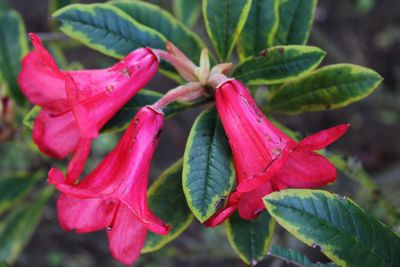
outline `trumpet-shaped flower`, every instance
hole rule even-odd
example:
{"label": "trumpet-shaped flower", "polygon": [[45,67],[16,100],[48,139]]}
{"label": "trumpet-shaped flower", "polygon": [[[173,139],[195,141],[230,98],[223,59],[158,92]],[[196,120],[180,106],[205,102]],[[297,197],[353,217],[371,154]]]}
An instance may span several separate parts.
{"label": "trumpet-shaped flower", "polygon": [[233,213],[236,208],[243,219],[253,219],[265,208],[262,202],[262,197],[272,192],[290,187],[297,188],[310,188],[323,186],[336,180],[336,171],[333,165],[324,157],[314,151],[324,148],[338,139],[346,132],[348,125],[340,125],[320,132],[310,136],[297,143],[270,122],[261,112],[245,86],[236,80],[227,80],[217,87],[215,97],[217,109],[230,144],[233,155],[237,180],[237,189],[228,199],[226,208],[220,211],[205,223],[210,226],[215,226],[221,223]]}
{"label": "trumpet-shaped flower", "polygon": [[147,204],[147,188],[150,165],[164,122],[164,115],[148,106],[140,109],[118,144],[90,174],[85,177],[77,184],[70,183],[59,170],[52,168],[49,172],[49,182],[55,185],[62,193],[58,200],[57,208],[60,225],[66,230],[74,230],[79,233],[90,232],[108,228],[109,247],[113,257],[126,264],[131,264],[137,259],[145,241],[147,230],[163,235],[168,233],[169,227],[152,213]]}
{"label": "trumpet-shaped flower", "polygon": [[64,158],[73,152],[73,156],[68,168],[68,179],[75,181],[79,176],[89,153],[92,139],[97,136],[98,132],[112,116],[150,80],[156,73],[158,69],[158,58],[150,49],[144,48],[138,49],[130,53],[123,59],[111,67],[104,69],[73,71],[64,71],[59,69],[54,59],[44,47],[40,39],[34,33],[29,34],[35,49],[22,59],[22,66],[18,81],[22,91],[34,105],[41,105],[42,109],[35,121],[33,131],[33,139],[41,151],[49,156],[60,159]]}

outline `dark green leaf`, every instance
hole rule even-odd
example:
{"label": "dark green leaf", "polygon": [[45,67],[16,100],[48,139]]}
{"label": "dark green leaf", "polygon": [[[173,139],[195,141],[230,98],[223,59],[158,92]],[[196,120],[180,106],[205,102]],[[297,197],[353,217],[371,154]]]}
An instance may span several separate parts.
{"label": "dark green leaf", "polygon": [[197,0],[173,0],[173,10],[175,15],[180,21],[186,25],[191,28],[191,27],[195,26],[196,23],[201,13],[201,1]]}
{"label": "dark green leaf", "polygon": [[77,3],[79,1],[77,0],[50,0],[49,3],[49,13],[52,13],[59,9],[60,9],[71,4]]}
{"label": "dark green leaf", "polygon": [[250,10],[252,0],[203,0],[203,14],[208,34],[218,54],[221,61],[228,60],[236,42],[244,26]]}
{"label": "dark green leaf", "polygon": [[9,9],[9,3],[8,5],[7,0],[0,0],[0,15],[4,12]]}
{"label": "dark green leaf", "polygon": [[275,222],[268,213],[269,212],[264,211],[256,218],[252,220],[243,220],[236,211],[229,219],[226,224],[229,241],[235,251],[245,263],[250,264],[254,266],[258,261],[264,258],[271,243],[275,227]]}
{"label": "dark green leaf", "polygon": [[48,187],[41,191],[35,200],[31,204],[27,204],[16,207],[1,221],[0,226],[0,262],[6,263],[12,265],[15,261],[22,250],[29,240],[38,224],[42,216],[45,205],[47,201],[54,191],[52,187]]}
{"label": "dark green leaf", "polygon": [[205,111],[199,115],[192,128],[187,142],[184,156],[183,175],[183,187],[186,199],[190,208],[197,219],[201,222],[203,222],[216,212],[217,205],[233,190],[235,173],[231,161],[231,153],[229,145],[222,126],[215,109]]}
{"label": "dark green leaf", "polygon": [[[206,46],[197,35],[176,19],[168,12],[156,5],[141,1],[131,0],[127,1],[119,1],[111,2],[112,4],[123,11],[130,16],[136,21],[157,31],[160,33],[184,52],[189,58],[195,62],[199,60],[201,49]],[[177,74],[174,71],[170,66],[165,66],[162,61],[162,68],[167,76],[175,79]]]}
{"label": "dark green leaf", "polygon": [[156,215],[171,226],[171,230],[168,235],[163,236],[155,234],[149,231],[144,248],[142,249],[142,253],[152,252],[159,249],[179,236],[190,224],[194,220],[190,210],[187,206],[182,187],[182,160],[180,160],[161,174],[161,176],[153,183],[148,192],[148,200],[150,208]]}
{"label": "dark green leaf", "polygon": [[307,43],[310,33],[311,29],[314,19],[314,15],[317,3],[317,0],[277,0],[280,2],[279,11],[279,17],[280,21],[278,30],[275,37],[275,45],[303,45]]}
{"label": "dark green leaf", "polygon": [[318,111],[340,108],[362,99],[368,96],[376,89],[382,80],[382,77],[374,71],[363,67],[349,64],[338,64],[325,67],[283,85],[272,94],[268,108],[271,111],[289,114],[295,114],[303,112]]}
{"label": "dark green leaf", "polygon": [[19,88],[17,81],[18,74],[20,70],[20,63],[22,58],[28,51],[27,37],[24,24],[21,16],[15,11],[11,10],[4,13],[0,13],[0,74],[7,85],[9,95],[18,102],[16,103],[22,104],[25,102],[25,98]]}
{"label": "dark green leaf", "polygon": [[62,22],[61,30],[68,35],[80,41],[86,45],[103,53],[112,57],[121,58],[137,48],[141,47],[164,48],[166,39],[162,34],[140,23],[133,19],[127,14],[111,4],[92,4],[88,5],[80,4],[74,4],[63,8],[54,13],[53,16]]}
{"label": "dark green leaf", "polygon": [[[153,104],[163,96],[163,94],[150,90],[143,89],[138,92],[138,94],[134,97],[118,111],[108,123],[102,128],[101,132],[110,132],[119,131],[125,129],[129,124],[138,110],[144,106]],[[169,105],[163,110],[166,117],[171,116],[187,108],[190,104],[176,102]]]}
{"label": "dark green leaf", "polygon": [[236,78],[241,80],[248,84],[254,85],[269,84],[275,84],[285,82],[315,69],[321,62],[326,54],[325,52],[318,48],[309,46],[278,46],[265,50],[260,56],[247,59],[236,67],[232,74]]}
{"label": "dark green leaf", "polygon": [[320,248],[322,252],[340,266],[387,267],[400,266],[400,237],[393,232],[389,228],[366,213],[354,202],[346,198],[321,190],[290,189],[273,193],[263,198],[267,209],[280,225],[307,245]]}
{"label": "dark green leaf", "polygon": [[44,179],[44,173],[39,173],[35,175],[24,174],[20,174],[10,175],[6,177],[2,177],[0,180],[0,215],[5,211],[28,194],[33,187],[40,178]]}
{"label": "dark green leaf", "polygon": [[279,258],[283,260],[287,263],[291,263],[298,266],[311,267],[333,267],[337,266],[336,264],[332,263],[326,263],[328,264],[320,263],[313,263],[303,254],[296,251],[290,249],[286,249],[278,246],[273,245],[270,250],[268,254],[268,255],[273,256]]}
{"label": "dark green leaf", "polygon": [[242,60],[250,56],[256,55],[267,48],[273,46],[273,42],[279,23],[279,1],[275,0],[252,0],[252,6],[245,25],[238,40],[238,54]]}

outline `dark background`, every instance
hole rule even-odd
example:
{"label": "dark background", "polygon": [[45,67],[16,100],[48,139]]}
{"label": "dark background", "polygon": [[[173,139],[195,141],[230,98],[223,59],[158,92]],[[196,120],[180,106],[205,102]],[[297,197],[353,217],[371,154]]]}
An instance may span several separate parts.
{"label": "dark background", "polygon": [[[362,0],[358,1],[340,0],[320,0],[310,43],[324,49],[328,54],[323,64],[344,63],[354,63],[369,67],[380,73],[385,79],[382,86],[371,96],[357,104],[338,110],[291,116],[275,116],[278,120],[293,129],[308,134],[341,123],[350,122],[352,127],[342,139],[331,147],[331,149],[358,158],[373,177],[382,187],[383,194],[400,206],[400,167],[399,163],[400,145],[400,11],[400,0]],[[15,266],[21,267],[30,266],[72,267],[95,266],[123,266],[112,259],[108,251],[105,232],[81,235],[62,231],[57,223],[54,199],[47,207],[43,221]],[[142,256],[135,266],[245,266],[238,258],[228,244],[223,227],[205,230],[196,221],[182,236],[156,253]],[[154,163],[151,177],[156,177],[159,173],[182,155],[191,124],[201,109],[197,109],[187,111],[168,121]],[[51,19],[48,13],[48,1],[38,0],[11,0],[10,4],[21,13],[25,21],[28,32],[49,32]],[[93,68],[112,64],[113,61],[87,48],[83,47],[66,51],[68,61],[81,61],[86,68]],[[278,228],[274,243],[305,251],[315,260],[325,260],[316,249],[306,248],[297,241],[285,234],[284,230]],[[358,184],[340,176],[337,183],[332,190],[337,190],[357,199],[358,204],[367,208],[367,196],[360,195]],[[98,161],[107,149],[112,147],[118,140],[117,136],[107,134],[96,141],[94,156],[89,165],[89,169]],[[148,88],[164,91],[176,85],[159,75]],[[257,266],[287,266],[283,261],[272,259],[268,257]],[[204,36],[201,19],[196,30]],[[153,1],[169,7],[169,1]],[[368,2],[372,2],[372,8],[368,9]],[[85,3],[98,1],[80,1]]]}

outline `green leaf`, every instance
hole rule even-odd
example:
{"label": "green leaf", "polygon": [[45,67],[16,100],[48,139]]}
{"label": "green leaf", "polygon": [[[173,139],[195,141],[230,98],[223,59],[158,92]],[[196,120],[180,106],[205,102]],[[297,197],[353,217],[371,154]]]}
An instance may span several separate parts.
{"label": "green leaf", "polygon": [[243,60],[250,56],[256,55],[267,48],[273,46],[273,42],[279,23],[279,1],[275,0],[252,0],[252,6],[245,25],[238,40],[238,53],[242,61]]}
{"label": "green leaf", "polygon": [[264,211],[256,218],[252,220],[243,220],[236,211],[229,219],[226,224],[226,228],[229,241],[234,250],[245,263],[250,264],[254,266],[258,261],[265,257],[266,254],[271,242],[275,228],[275,222],[268,213],[269,212]]}
{"label": "green leaf", "polygon": [[7,0],[0,0],[0,15],[4,12],[10,8],[8,2],[7,4]]}
{"label": "green leaf", "polygon": [[221,61],[228,60],[236,42],[244,26],[251,7],[252,0],[203,0],[203,14],[207,31],[208,34],[217,52]]}
{"label": "green leaf", "polygon": [[202,112],[196,120],[192,127],[186,146],[184,157],[183,174],[183,188],[187,202],[194,215],[200,222],[204,222],[215,213],[218,205],[233,189],[235,175],[233,165],[231,162],[232,157],[229,145],[222,126],[214,107],[213,109]]}
{"label": "green leaf", "polygon": [[196,23],[201,13],[201,1],[195,0],[173,0],[173,10],[175,15],[180,21],[186,25],[191,28],[196,25]]}
{"label": "green leaf", "polygon": [[63,8],[64,7],[78,2],[78,0],[50,0],[49,3],[49,13],[52,13],[59,9]]}
{"label": "green leaf", "polygon": [[52,187],[47,187],[40,192],[34,201],[30,204],[20,205],[10,212],[0,223],[0,262],[12,265],[29,240],[38,224],[41,218],[46,203],[54,191]]}
{"label": "green leaf", "polygon": [[[112,4],[130,16],[138,22],[159,32],[160,33],[184,52],[189,58],[195,62],[199,61],[201,50],[205,45],[198,36],[183,24],[174,18],[170,13],[156,5],[141,1],[133,0],[125,1],[120,1],[110,2]],[[161,62],[163,72],[162,73],[171,78],[177,80],[176,76],[180,77],[171,66],[164,65],[164,62]]]}
{"label": "green leaf", "polygon": [[400,237],[393,232],[389,228],[366,213],[356,204],[349,199],[321,190],[290,189],[273,193],[264,198],[265,205],[270,213],[279,224],[300,240],[310,246],[321,248],[322,252],[340,266],[386,267],[395,266],[400,266]]}
{"label": "green leaf", "polygon": [[273,245],[268,253],[268,255],[279,258],[283,260],[287,263],[291,263],[295,265],[307,267],[333,267],[337,266],[336,264],[332,263],[326,263],[328,264],[320,263],[313,263],[303,254],[299,252],[290,249],[286,249],[275,245]]}
{"label": "green leaf", "polygon": [[278,30],[275,37],[275,45],[303,45],[307,43],[310,33],[314,19],[315,10],[317,5],[317,0],[277,0],[280,1],[279,12],[279,17],[280,21]]}
{"label": "green leaf", "polygon": [[112,57],[121,58],[136,49],[141,47],[164,48],[166,39],[162,34],[140,23],[133,19],[127,14],[111,4],[92,4],[88,5],[80,4],[74,4],[63,8],[54,13],[53,16],[62,22],[61,30],[67,35],[80,41],[86,45],[100,52]]}
{"label": "green leaf", "polygon": [[4,213],[8,209],[17,202],[23,198],[28,194],[39,179],[44,177],[43,173],[39,173],[35,175],[25,174],[18,174],[10,175],[6,177],[2,177],[0,180],[0,215]]}
{"label": "green leaf", "polygon": [[[129,102],[125,104],[101,130],[104,133],[119,131],[125,129],[129,124],[139,109],[144,106],[153,104],[164,95],[160,93],[155,91],[143,89],[138,92],[138,94],[132,98]],[[171,116],[187,108],[191,104],[175,102],[170,104],[163,110],[166,117]]]}
{"label": "green leaf", "polygon": [[34,106],[25,117],[23,120],[23,124],[27,127],[32,130],[33,128],[34,122],[36,118],[41,110],[41,107],[39,106]]}
{"label": "green leaf", "polygon": [[182,187],[182,160],[179,161],[162,173],[151,186],[148,192],[148,200],[150,208],[156,215],[171,226],[171,230],[168,235],[163,236],[155,234],[149,231],[144,248],[142,249],[142,253],[152,252],[159,249],[176,238],[190,225],[193,220],[193,216],[190,210],[187,206]]}
{"label": "green leaf", "polygon": [[319,111],[340,108],[362,99],[371,94],[378,86],[382,80],[382,77],[374,71],[363,67],[349,64],[338,64],[325,67],[283,85],[272,93],[268,109],[270,111],[289,114],[295,114],[303,112]]}
{"label": "green leaf", "polygon": [[22,58],[28,51],[28,45],[24,23],[21,16],[15,11],[11,10],[4,13],[0,14],[0,74],[6,83],[7,85],[9,95],[18,103],[22,105],[25,101],[25,98],[19,88],[17,81],[18,74],[20,70],[20,63]]}
{"label": "green leaf", "polygon": [[241,80],[250,85],[273,84],[281,83],[289,80],[311,71],[315,69],[321,62],[327,53],[316,47],[306,46],[278,46],[265,50],[260,56],[247,59],[236,67],[232,74],[236,78]]}

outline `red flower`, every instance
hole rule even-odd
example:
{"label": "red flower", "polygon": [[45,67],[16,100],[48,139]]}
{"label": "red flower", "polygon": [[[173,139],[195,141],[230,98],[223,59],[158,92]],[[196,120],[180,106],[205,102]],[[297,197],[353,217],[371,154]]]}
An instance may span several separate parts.
{"label": "red flower", "polygon": [[345,133],[349,125],[340,125],[317,133],[297,142],[289,137],[271,123],[261,112],[245,86],[236,80],[228,80],[217,87],[215,97],[217,109],[230,144],[234,160],[237,179],[237,189],[228,199],[227,207],[215,215],[206,224],[210,226],[215,226],[222,222],[232,214],[236,208],[243,219],[253,219],[265,208],[262,201],[262,197],[272,192],[290,187],[299,188],[321,187],[336,180],[336,171],[333,165],[324,157],[314,152],[323,148],[334,142]]}
{"label": "red flower", "polygon": [[138,111],[119,143],[92,172],[76,185],[69,183],[60,171],[54,168],[49,171],[49,182],[55,185],[62,193],[58,200],[57,208],[60,225],[66,230],[74,230],[79,233],[96,231],[102,229],[108,229],[109,247],[113,257],[126,264],[131,264],[137,259],[145,241],[147,230],[163,235],[168,233],[169,227],[152,213],[147,205],[147,188],[150,165],[164,122],[163,115],[149,107],[144,107]]}
{"label": "red flower", "polygon": [[112,116],[154,76],[158,69],[158,59],[150,49],[145,48],[137,49],[113,66],[105,69],[76,71],[64,71],[59,69],[55,61],[50,54],[44,47],[40,39],[32,32],[30,36],[35,50],[29,53],[22,61],[22,68],[18,78],[18,81],[23,93],[28,97],[31,102],[43,107],[34,124],[33,139],[41,151],[49,156],[61,159],[67,157],[72,151],[74,155],[68,168],[68,179],[75,181],[83,168],[84,163],[89,153],[92,138],[96,137],[99,131]]}

